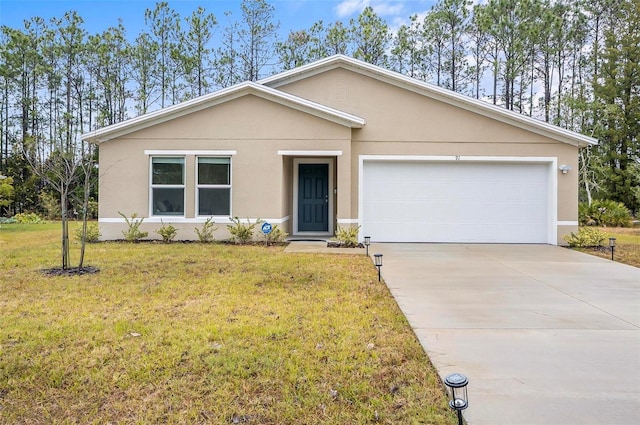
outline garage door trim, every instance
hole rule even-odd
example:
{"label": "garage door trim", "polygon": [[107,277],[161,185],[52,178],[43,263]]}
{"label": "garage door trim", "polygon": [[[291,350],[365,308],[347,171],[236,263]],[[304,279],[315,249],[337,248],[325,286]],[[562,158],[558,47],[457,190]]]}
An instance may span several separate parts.
{"label": "garage door trim", "polygon": [[[548,172],[548,199],[547,206],[548,210],[547,243],[557,246],[557,229],[558,225],[557,216],[557,175],[558,161],[557,157],[530,157],[484,156],[457,156],[453,155],[441,156],[399,155],[359,155],[358,186],[358,223],[362,229],[363,223],[364,193],[364,168],[365,162],[381,161],[404,162],[456,162],[454,163],[475,162],[532,163],[538,163],[547,164]],[[359,239],[362,241],[365,235],[360,231]]]}

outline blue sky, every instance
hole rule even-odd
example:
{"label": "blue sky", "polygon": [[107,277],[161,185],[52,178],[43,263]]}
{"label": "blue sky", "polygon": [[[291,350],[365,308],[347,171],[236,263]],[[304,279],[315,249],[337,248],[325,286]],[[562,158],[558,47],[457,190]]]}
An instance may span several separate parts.
{"label": "blue sky", "polygon": [[[85,29],[93,35],[118,24],[118,18],[122,18],[128,37],[133,40],[144,27],[144,11],[148,8],[154,8],[156,0],[0,0],[0,24],[20,29],[24,20],[38,15],[46,20],[55,17],[62,17],[66,11],[75,10],[85,20]],[[423,14],[436,2],[432,0],[272,0],[268,2],[275,7],[275,19],[281,23],[281,36],[285,37],[290,30],[309,28],[313,23],[321,19],[328,23],[340,20],[346,23],[361,12],[369,4],[394,29],[408,20],[409,16],[416,13]],[[239,18],[239,1],[223,0],[169,0],[169,5],[183,17],[189,16],[198,6],[202,6],[217,17],[220,27],[225,27],[229,20],[233,21]],[[230,19],[224,15],[224,11],[231,11],[233,15]]]}

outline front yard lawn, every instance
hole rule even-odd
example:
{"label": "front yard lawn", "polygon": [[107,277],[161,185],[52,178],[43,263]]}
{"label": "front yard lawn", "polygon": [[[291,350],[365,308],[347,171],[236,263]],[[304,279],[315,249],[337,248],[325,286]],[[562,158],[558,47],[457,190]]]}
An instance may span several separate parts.
{"label": "front yard lawn", "polygon": [[[612,237],[616,237],[616,245],[614,253],[614,259],[615,261],[631,265],[636,267],[640,267],[640,227],[626,228],[620,228],[600,227],[599,229],[607,235],[607,238]],[[590,249],[582,248],[580,251],[610,259],[611,257],[611,252],[608,247],[608,239],[604,241],[605,247],[600,249]]]}
{"label": "front yard lawn", "polygon": [[456,424],[456,419],[447,406],[446,394],[430,362],[384,284],[378,283],[376,271],[367,257],[284,253],[282,247],[236,246],[219,244],[105,243],[89,245],[85,264],[100,267],[100,273],[72,277],[43,275],[40,269],[59,266],[59,223],[40,225],[1,225],[0,231],[0,423],[91,423],[338,424],[387,423]]}

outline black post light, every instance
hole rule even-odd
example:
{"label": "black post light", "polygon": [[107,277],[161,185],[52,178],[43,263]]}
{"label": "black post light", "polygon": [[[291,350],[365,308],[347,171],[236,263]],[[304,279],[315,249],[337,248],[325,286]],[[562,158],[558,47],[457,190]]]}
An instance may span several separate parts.
{"label": "black post light", "polygon": [[382,260],[383,254],[374,254],[374,263],[376,267],[378,270],[378,276],[380,282],[381,280],[381,274]]}
{"label": "black post light", "polygon": [[611,252],[611,260],[614,261],[614,254],[616,243],[616,238],[614,237],[610,237],[609,240],[609,245]]}
{"label": "black post light", "polygon": [[366,254],[367,256],[370,254],[368,254],[371,238],[370,236],[365,236],[364,239],[364,244],[366,248]]}
{"label": "black post light", "polygon": [[449,406],[457,412],[459,425],[463,425],[462,415],[462,411],[468,407],[468,398],[467,391],[468,379],[465,375],[458,373],[453,373],[445,377],[445,384],[450,390],[450,397]]}

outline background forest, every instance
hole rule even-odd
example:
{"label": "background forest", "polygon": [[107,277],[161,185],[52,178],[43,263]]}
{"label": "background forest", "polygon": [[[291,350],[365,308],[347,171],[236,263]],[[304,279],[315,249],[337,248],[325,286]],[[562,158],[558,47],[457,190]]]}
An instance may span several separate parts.
{"label": "background forest", "polygon": [[88,34],[81,17],[74,10],[50,21],[34,16],[18,28],[0,26],[0,217],[33,211],[52,218],[86,212],[90,216],[97,215],[96,150],[79,139],[82,133],[165,107],[247,80],[256,80],[339,52],[599,139],[599,146],[583,149],[580,155],[580,198],[584,203],[605,199],[622,202],[637,216],[640,208],[640,0],[492,0],[480,2],[441,0],[426,14],[407,17],[406,24],[393,28],[369,6],[350,21],[317,22],[310,27],[283,32],[275,18],[275,7],[264,0],[243,0],[238,16],[228,14],[225,27],[202,6],[182,17],[165,1],[145,11],[145,28],[140,34],[129,34],[121,21],[102,33]]}

